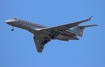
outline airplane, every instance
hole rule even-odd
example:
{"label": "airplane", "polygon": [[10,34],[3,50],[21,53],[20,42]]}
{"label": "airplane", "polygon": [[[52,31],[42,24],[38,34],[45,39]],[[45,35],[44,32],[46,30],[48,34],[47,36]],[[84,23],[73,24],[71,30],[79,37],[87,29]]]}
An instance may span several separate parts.
{"label": "airplane", "polygon": [[84,20],[79,21],[66,24],[52,27],[48,27],[44,26],[34,23],[24,20],[18,18],[14,18],[4,21],[11,26],[12,26],[11,32],[12,31],[14,31],[14,27],[16,27],[24,29],[32,33],[33,34],[34,44],[35,42],[37,52],[42,53],[43,50],[45,45],[46,44],[52,40],[56,40],[55,39],[64,41],[75,40],[79,40],[78,36],[82,37],[83,35],[83,30],[86,28],[94,26],[99,26],[95,24],[90,25],[80,26],[78,25],[80,24],[91,20],[92,16]]}

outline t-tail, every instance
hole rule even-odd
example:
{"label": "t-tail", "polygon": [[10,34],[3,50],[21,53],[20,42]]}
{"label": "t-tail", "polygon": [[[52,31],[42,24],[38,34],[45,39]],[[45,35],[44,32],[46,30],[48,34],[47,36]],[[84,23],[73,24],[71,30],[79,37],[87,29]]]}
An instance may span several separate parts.
{"label": "t-tail", "polygon": [[83,35],[83,31],[84,29],[90,27],[97,26],[99,25],[93,24],[91,25],[79,26],[72,27],[70,30],[77,35],[82,37]]}

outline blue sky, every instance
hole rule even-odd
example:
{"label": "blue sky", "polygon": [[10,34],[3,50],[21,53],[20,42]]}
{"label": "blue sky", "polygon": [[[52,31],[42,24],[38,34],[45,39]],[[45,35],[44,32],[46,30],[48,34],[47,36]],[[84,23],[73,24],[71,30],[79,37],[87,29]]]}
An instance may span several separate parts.
{"label": "blue sky", "polygon": [[[105,1],[103,0],[2,0],[0,4],[0,32],[1,30],[0,35],[0,67],[105,67],[105,30],[104,32],[105,24]],[[80,20],[88,18],[88,17],[93,16],[91,20],[92,21],[87,22],[81,25],[92,24],[98,24],[99,26],[91,28],[86,29],[85,28],[83,37],[76,41],[77,40],[65,42],[64,41],[54,40],[46,44],[45,48],[42,53],[38,53],[36,50],[33,39],[33,35],[27,31],[22,29],[17,28],[16,27],[14,32],[11,31],[11,27],[5,23],[5,20],[10,19],[16,17],[25,20],[40,24],[51,27],[52,26],[54,26],[64,24],[71,22]]]}

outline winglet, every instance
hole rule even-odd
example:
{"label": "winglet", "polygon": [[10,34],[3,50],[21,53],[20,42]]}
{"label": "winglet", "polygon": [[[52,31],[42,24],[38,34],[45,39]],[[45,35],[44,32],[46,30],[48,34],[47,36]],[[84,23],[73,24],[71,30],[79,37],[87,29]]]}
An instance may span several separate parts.
{"label": "winglet", "polygon": [[87,19],[90,20],[91,20],[92,16],[91,16]]}
{"label": "winglet", "polygon": [[92,16],[90,16],[90,17],[84,20],[78,21],[73,23],[76,24],[77,24],[77,25],[81,23],[86,22],[91,20]]}

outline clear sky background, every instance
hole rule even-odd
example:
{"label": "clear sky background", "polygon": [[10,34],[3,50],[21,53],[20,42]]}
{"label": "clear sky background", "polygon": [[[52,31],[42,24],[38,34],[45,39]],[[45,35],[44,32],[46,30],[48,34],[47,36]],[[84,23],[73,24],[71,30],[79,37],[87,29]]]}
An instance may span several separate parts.
{"label": "clear sky background", "polygon": [[[0,67],[105,67],[105,0],[1,0],[0,3]],[[46,45],[42,53],[38,53],[34,44],[33,37],[33,35],[29,32],[25,30],[17,28],[12,32],[11,30],[11,26],[7,25],[5,22],[5,20],[10,19],[16,17],[25,20],[40,24],[50,27],[53,26],[64,24],[71,22],[85,19],[91,16],[92,16],[93,16],[91,20],[92,21],[87,22],[81,25],[92,24],[97,24],[100,26],[89,28],[84,30],[84,34],[82,38],[80,36],[80,40],[69,41],[67,42],[56,40],[54,40],[50,42],[47,44]]]}

